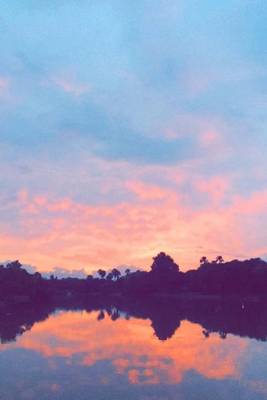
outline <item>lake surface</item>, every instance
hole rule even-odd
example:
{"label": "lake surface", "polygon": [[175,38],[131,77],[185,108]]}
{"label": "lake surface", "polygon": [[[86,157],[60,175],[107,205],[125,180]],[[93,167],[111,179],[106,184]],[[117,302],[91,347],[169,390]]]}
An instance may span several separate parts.
{"label": "lake surface", "polygon": [[58,311],[43,321],[35,323],[32,327],[21,327],[21,334],[16,337],[16,341],[1,344],[0,361],[0,371],[1,377],[0,400],[35,399],[42,400],[46,399],[83,400],[87,399],[102,400],[110,399],[123,400],[139,399],[146,400],[182,399],[197,400],[220,400],[241,399],[254,400],[267,399],[267,342],[230,335],[220,335],[216,333],[206,333],[200,325],[184,320],[168,340],[161,340],[157,337],[149,319],[137,319],[125,314],[111,318],[106,313],[79,311]]}

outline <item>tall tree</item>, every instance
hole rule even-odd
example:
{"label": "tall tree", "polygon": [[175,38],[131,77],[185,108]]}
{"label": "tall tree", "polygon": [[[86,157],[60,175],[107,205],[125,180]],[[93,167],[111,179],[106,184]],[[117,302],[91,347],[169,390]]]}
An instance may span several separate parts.
{"label": "tall tree", "polygon": [[151,267],[151,272],[163,275],[166,275],[179,272],[179,266],[174,261],[171,257],[163,252],[160,252],[157,256],[153,258],[153,263]]}

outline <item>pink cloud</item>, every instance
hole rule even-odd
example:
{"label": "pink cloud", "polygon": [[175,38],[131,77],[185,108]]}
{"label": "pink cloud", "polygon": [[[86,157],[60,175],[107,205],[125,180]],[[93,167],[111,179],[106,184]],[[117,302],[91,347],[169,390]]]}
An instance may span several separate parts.
{"label": "pink cloud", "polygon": [[207,147],[214,145],[219,143],[220,137],[219,133],[214,130],[207,130],[200,134],[200,138],[199,139],[202,146]]}
{"label": "pink cloud", "polygon": [[[209,201],[201,207],[194,209],[180,193],[161,187],[150,185],[146,186],[143,182],[129,181],[126,186],[138,196],[133,200],[112,205],[101,205],[81,204],[69,199],[54,199],[49,196],[31,196],[25,191],[19,191],[16,206],[18,217],[13,229],[8,235],[5,225],[0,224],[0,254],[2,259],[20,258],[23,262],[35,265],[42,270],[49,270],[56,265],[71,269],[84,267],[89,272],[99,266],[110,267],[126,263],[141,267],[148,268],[155,253],[161,250],[168,252],[186,269],[196,265],[202,254],[212,258],[221,253],[225,258],[258,256],[265,245],[264,237],[257,228],[258,218],[267,215],[267,191],[256,192],[249,197],[234,197],[224,205],[222,201],[228,188],[229,181],[221,176],[207,182],[199,180],[196,185],[198,192],[208,192]],[[251,239],[251,231],[255,237]]]}
{"label": "pink cloud", "polygon": [[0,94],[6,91],[9,87],[9,80],[8,78],[0,77]]}
{"label": "pink cloud", "polygon": [[230,187],[230,181],[229,177],[223,176],[216,176],[209,179],[205,178],[197,178],[194,184],[196,188],[199,192],[202,192],[208,194],[212,203],[217,203],[217,204],[221,201],[222,201],[227,191]]}
{"label": "pink cloud", "polygon": [[214,77],[210,72],[208,75],[206,70],[205,73],[195,69],[189,69],[184,75],[183,80],[186,90],[186,94],[190,97],[194,97],[198,96],[207,90],[214,81]]}
{"label": "pink cloud", "polygon": [[260,192],[257,192],[247,197],[236,196],[234,199],[234,205],[236,208],[238,213],[242,214],[246,214],[253,215],[257,214],[259,215],[267,213],[267,189]]}
{"label": "pink cloud", "polygon": [[11,86],[10,78],[6,77],[0,76],[0,100],[10,103],[12,101],[10,100],[15,100],[15,97],[11,96],[10,90]]}
{"label": "pink cloud", "polygon": [[135,180],[137,181],[126,181],[125,186],[129,191],[133,192],[140,200],[148,201],[146,200],[161,200],[167,197],[173,196],[177,196],[176,195],[173,191],[169,190],[167,190],[159,186],[151,184],[144,184],[143,182],[139,181]]}
{"label": "pink cloud", "polygon": [[91,87],[87,84],[85,83],[79,82],[73,73],[60,73],[62,74],[55,75],[50,78],[50,82],[54,84],[54,85],[62,90],[66,93],[70,94],[76,97],[79,97],[90,91]]}
{"label": "pink cloud", "polygon": [[182,113],[177,115],[176,115],[174,119],[168,123],[162,131],[165,139],[170,141],[185,137],[191,137],[198,143],[201,149],[208,150],[212,147],[212,148],[220,146],[220,154],[229,150],[229,144],[227,144],[227,136],[228,128],[224,120],[207,115],[199,115],[187,113]]}

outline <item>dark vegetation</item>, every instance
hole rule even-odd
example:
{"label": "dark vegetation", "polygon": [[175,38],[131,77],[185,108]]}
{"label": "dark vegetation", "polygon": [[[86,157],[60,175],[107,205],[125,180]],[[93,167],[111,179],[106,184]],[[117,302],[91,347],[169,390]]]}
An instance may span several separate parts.
{"label": "dark vegetation", "polygon": [[15,261],[0,267],[0,337],[2,342],[10,341],[31,328],[33,324],[48,317],[50,313],[58,309],[84,309],[88,311],[98,310],[98,321],[108,317],[115,321],[121,317],[149,318],[155,333],[159,339],[164,340],[172,336],[182,320],[186,319],[201,324],[203,328],[203,334],[207,339],[212,332],[218,332],[222,340],[231,333],[263,340],[267,339],[267,263],[259,258],[242,261],[234,260],[226,263],[220,255],[210,263],[206,257],[201,257],[199,269],[185,272],[181,272],[178,266],[171,257],[162,252],[154,258],[150,272],[140,271],[132,272],[128,269],[123,276],[115,267],[110,273],[100,268],[97,279],[89,275],[86,279],[70,278],[58,279],[52,275],[49,279],[43,278],[40,273],[31,274],[24,270],[19,262]]}

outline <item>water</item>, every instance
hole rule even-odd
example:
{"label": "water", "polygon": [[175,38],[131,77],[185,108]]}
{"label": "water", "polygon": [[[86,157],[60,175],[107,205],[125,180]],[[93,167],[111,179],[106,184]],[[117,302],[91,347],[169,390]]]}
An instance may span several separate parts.
{"label": "water", "polygon": [[105,318],[99,312],[73,311],[58,311],[42,321],[36,323],[32,326],[21,326],[15,341],[2,343],[0,355],[0,372],[1,376],[0,395],[1,400],[37,399],[42,400],[46,399],[83,400],[87,399],[102,400],[129,400],[133,399],[152,400],[176,399],[203,400],[220,400],[241,399],[254,400],[267,399],[267,346],[265,342],[229,334],[227,336],[216,333],[205,334],[201,325],[184,320],[168,340],[161,340],[157,337],[149,319],[133,318],[125,314],[112,319],[105,312]]}

